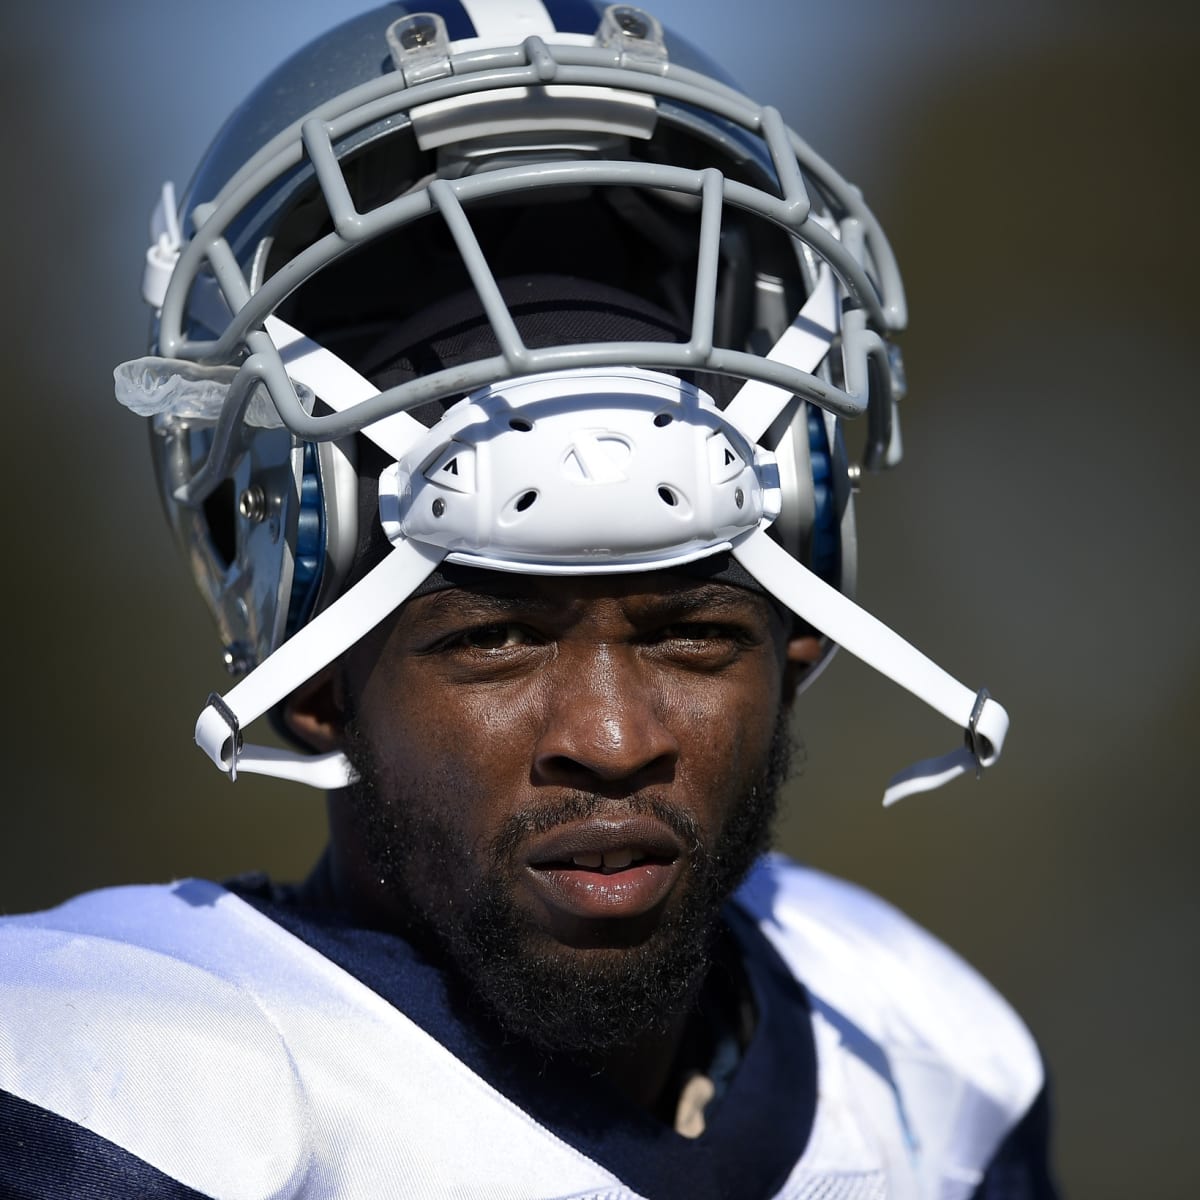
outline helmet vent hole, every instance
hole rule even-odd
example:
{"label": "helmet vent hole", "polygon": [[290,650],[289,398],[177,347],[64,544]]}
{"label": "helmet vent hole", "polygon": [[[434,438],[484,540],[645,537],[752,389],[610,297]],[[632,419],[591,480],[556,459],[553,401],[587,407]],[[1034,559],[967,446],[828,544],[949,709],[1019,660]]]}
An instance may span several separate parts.
{"label": "helmet vent hole", "polygon": [[670,413],[660,412],[654,417],[653,422],[656,427],[664,427],[672,423],[673,417]]}
{"label": "helmet vent hole", "polygon": [[658,486],[658,494],[661,500],[667,505],[671,507],[676,507],[679,503],[679,497],[673,489],[665,485]]}
{"label": "helmet vent hole", "polygon": [[[533,427],[532,423],[526,419],[521,417],[514,417],[509,420],[509,425],[510,429],[520,432],[528,432],[532,431]],[[527,496],[533,493],[526,493]],[[532,503],[531,499],[528,503]]]}
{"label": "helmet vent hole", "polygon": [[523,512],[530,508],[539,496],[536,490],[528,490],[521,494],[515,502],[514,507],[517,512]]}

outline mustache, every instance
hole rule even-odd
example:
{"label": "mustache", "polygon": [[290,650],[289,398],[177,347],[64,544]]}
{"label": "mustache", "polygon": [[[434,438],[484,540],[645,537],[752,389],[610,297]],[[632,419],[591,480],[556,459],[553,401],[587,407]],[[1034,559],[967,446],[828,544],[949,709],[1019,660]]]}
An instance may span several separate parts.
{"label": "mustache", "polygon": [[494,861],[508,863],[515,861],[523,844],[530,836],[539,835],[560,826],[595,817],[650,816],[662,822],[678,837],[690,859],[695,859],[703,853],[703,839],[699,823],[691,813],[652,794],[637,794],[618,799],[598,793],[576,791],[558,795],[552,802],[521,810],[508,817],[487,846]]}

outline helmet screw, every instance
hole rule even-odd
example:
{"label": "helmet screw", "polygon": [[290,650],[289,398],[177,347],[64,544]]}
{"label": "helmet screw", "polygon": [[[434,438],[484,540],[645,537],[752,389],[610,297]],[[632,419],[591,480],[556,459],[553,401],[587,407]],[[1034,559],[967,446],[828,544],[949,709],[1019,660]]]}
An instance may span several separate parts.
{"label": "helmet screw", "polygon": [[649,31],[645,17],[634,7],[621,6],[613,11],[613,16],[622,33],[632,39],[645,39]]}
{"label": "helmet screw", "polygon": [[734,498],[736,506],[740,509],[743,507],[745,498],[743,490],[740,487],[735,490]]}
{"label": "helmet screw", "polygon": [[402,46],[406,50],[412,50],[433,44],[437,38],[437,27],[434,21],[424,14],[414,14],[401,30],[399,35]]}
{"label": "helmet screw", "polygon": [[432,503],[432,512],[434,517],[441,517],[445,511],[445,501],[440,497],[434,499]]}
{"label": "helmet screw", "polygon": [[264,519],[267,513],[266,497],[261,487],[254,485],[245,489],[241,494],[238,501],[238,511],[243,518],[254,523],[259,523]]}
{"label": "helmet screw", "polygon": [[251,652],[243,642],[235,641],[226,646],[223,653],[224,664],[229,674],[236,677],[245,674],[252,666]]}

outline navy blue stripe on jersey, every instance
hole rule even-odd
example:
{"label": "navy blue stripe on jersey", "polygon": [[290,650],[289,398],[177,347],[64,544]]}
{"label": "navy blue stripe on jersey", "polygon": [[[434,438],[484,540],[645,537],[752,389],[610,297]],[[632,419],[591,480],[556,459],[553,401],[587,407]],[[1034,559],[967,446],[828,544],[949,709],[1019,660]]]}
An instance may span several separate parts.
{"label": "navy blue stripe on jersey", "polygon": [[100,1200],[204,1200],[203,1194],[195,1191],[100,1136],[52,1112],[0,1090],[0,1196],[5,1200],[61,1200],[74,1197]]}
{"label": "navy blue stripe on jersey", "polygon": [[807,995],[756,926],[736,911],[730,912],[733,956],[743,964],[759,1017],[754,1035],[723,1097],[706,1112],[707,1128],[700,1137],[690,1140],[625,1098],[600,1079],[586,1077],[568,1063],[544,1060],[530,1050],[518,1050],[455,982],[398,935],[354,927],[330,913],[299,908],[287,889],[274,889],[261,877],[229,883],[231,890],[398,1008],[476,1073],[567,1144],[573,1146],[642,1195],[659,1200],[761,1200],[776,1195],[802,1153],[811,1132],[816,1102],[816,1060]]}

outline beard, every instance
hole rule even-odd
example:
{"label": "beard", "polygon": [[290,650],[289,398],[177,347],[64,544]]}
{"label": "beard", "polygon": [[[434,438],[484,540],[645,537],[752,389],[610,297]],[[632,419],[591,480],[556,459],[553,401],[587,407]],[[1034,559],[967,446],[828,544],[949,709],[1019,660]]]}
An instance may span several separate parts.
{"label": "beard", "polygon": [[[425,794],[390,795],[357,720],[349,720],[344,749],[359,778],[348,791],[372,868],[385,888],[401,901],[407,919],[405,935],[448,970],[453,982],[466,990],[467,1005],[490,1016],[504,1038],[519,1040],[549,1058],[561,1055],[586,1064],[661,1032],[691,1007],[708,971],[722,906],[769,843],[781,788],[788,775],[792,749],[786,710],[780,711],[760,775],[731,804],[727,820],[708,847],[692,814],[647,791],[619,799],[585,792],[558,793],[553,803],[513,813],[488,845],[473,848],[452,820],[453,805],[471,802],[451,775],[424,784]],[[511,882],[520,870],[519,851],[528,836],[595,815],[651,815],[670,827],[686,850],[683,894],[640,941],[582,949],[560,945],[532,926],[514,899]],[[450,885],[464,879],[474,880],[464,897]]]}

